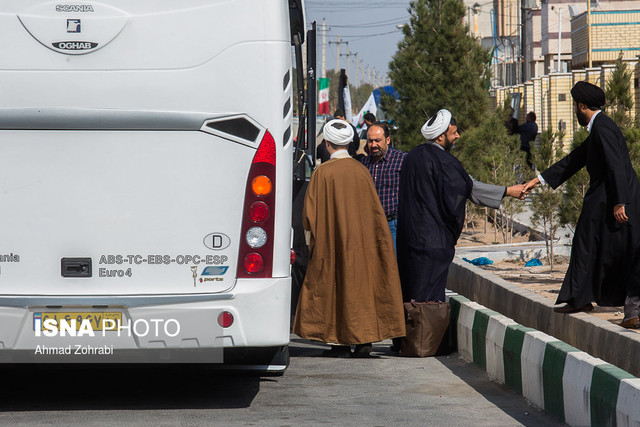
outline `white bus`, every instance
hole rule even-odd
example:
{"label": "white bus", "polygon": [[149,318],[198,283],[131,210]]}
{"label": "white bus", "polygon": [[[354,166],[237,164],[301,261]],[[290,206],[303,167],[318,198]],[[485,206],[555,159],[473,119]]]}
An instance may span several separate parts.
{"label": "white bus", "polygon": [[[249,365],[262,371],[283,372],[288,364],[291,241],[292,101],[291,27],[304,28],[301,0],[117,0],[81,1],[4,0],[0,4],[0,190],[0,362],[220,362]],[[297,22],[290,22],[290,7],[300,9],[291,14]]]}

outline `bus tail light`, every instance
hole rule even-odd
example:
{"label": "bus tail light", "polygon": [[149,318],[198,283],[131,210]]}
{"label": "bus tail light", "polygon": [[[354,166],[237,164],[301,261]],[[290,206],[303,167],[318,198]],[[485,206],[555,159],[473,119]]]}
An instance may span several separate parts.
{"label": "bus tail light", "polygon": [[238,261],[237,278],[263,278],[272,277],[273,257],[276,179],[276,159],[275,142],[271,134],[267,130],[254,156],[247,180],[244,203],[240,247]]}

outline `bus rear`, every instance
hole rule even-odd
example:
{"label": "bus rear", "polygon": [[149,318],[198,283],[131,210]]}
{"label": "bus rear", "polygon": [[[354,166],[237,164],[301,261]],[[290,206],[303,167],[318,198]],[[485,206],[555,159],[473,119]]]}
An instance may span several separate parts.
{"label": "bus rear", "polygon": [[[60,2],[12,0],[0,4],[0,36],[7,46],[0,53],[0,223],[0,360],[12,362],[80,361],[121,362],[211,362],[248,363],[260,369],[283,372],[288,362],[290,288],[292,99],[289,5],[283,0],[223,0]],[[72,358],[65,351],[79,348],[86,356]]]}

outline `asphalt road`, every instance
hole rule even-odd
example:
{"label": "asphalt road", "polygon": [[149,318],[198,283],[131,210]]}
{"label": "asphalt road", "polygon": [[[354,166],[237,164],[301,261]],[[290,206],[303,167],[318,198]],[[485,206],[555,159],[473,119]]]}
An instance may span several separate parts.
{"label": "asphalt road", "polygon": [[399,358],[388,353],[388,341],[374,346],[374,357],[369,359],[333,359],[321,357],[320,352],[328,347],[292,337],[290,368],[282,377],[260,377],[238,374],[215,372],[203,367],[136,367],[132,366],[79,368],[43,367],[0,367],[2,382],[0,389],[0,425],[263,425],[369,425],[373,426],[420,425],[492,426],[507,425],[560,425],[553,418],[538,410],[506,386],[491,381],[483,371],[459,358],[457,354],[425,359]]}

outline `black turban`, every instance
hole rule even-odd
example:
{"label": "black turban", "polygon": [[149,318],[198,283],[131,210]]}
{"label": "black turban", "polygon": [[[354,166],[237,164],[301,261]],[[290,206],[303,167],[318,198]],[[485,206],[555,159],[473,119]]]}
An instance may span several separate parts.
{"label": "black turban", "polygon": [[600,108],[606,103],[605,93],[600,87],[584,81],[580,81],[575,84],[571,90],[571,94],[574,100],[574,101],[585,104],[588,107]]}

